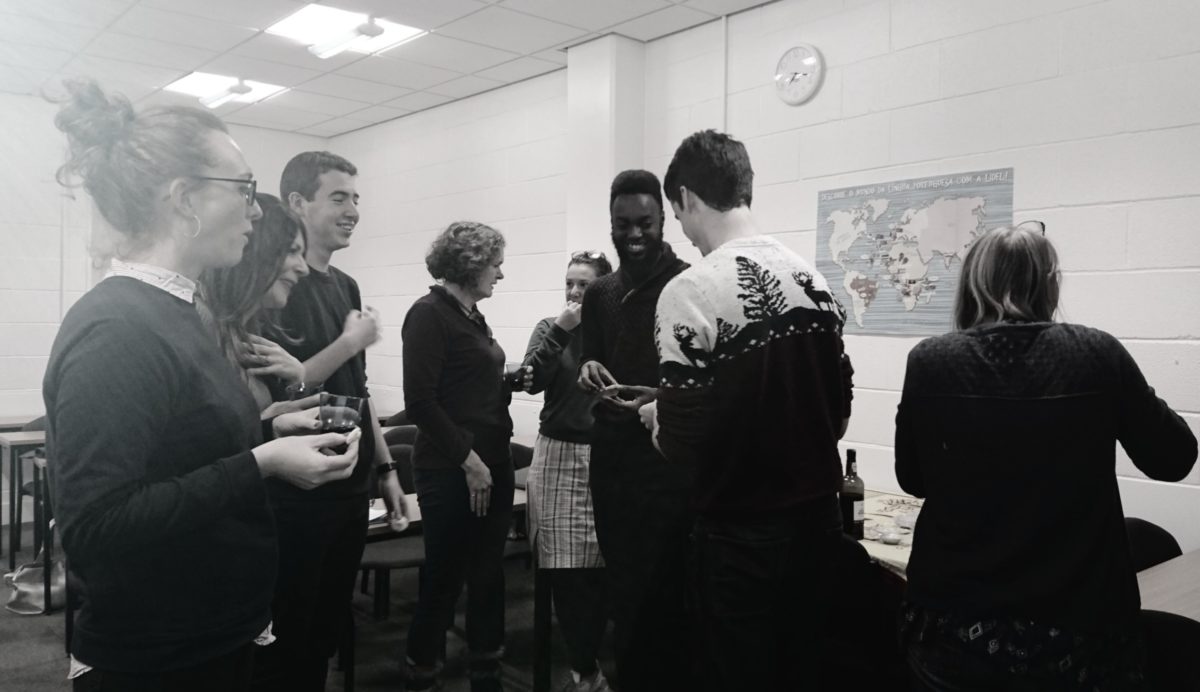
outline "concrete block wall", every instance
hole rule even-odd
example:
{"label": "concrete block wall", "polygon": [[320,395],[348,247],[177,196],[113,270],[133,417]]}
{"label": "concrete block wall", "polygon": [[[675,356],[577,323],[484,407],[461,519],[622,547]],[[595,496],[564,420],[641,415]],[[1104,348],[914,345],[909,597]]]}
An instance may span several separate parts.
{"label": "concrete block wall", "polygon": [[[1200,205],[1200,96],[1183,87],[1200,64],[1200,6],[1195,3],[1076,0],[997,2],[984,0],[783,0],[647,45],[646,163],[661,175],[679,138],[701,127],[720,127],[722,111],[727,131],[747,143],[756,173],[754,210],[761,225],[807,257],[815,257],[817,191],[824,189],[942,173],[1008,166],[1015,168],[1015,219],[1043,219],[1060,254],[1064,276],[1061,319],[1097,326],[1121,338],[1155,388],[1200,434],[1200,236],[1195,231]],[[862,472],[870,487],[895,488],[892,452],[894,421],[907,353],[919,338],[849,336],[846,344],[857,368],[855,410],[845,445],[859,448]],[[1200,544],[1200,468],[1179,485],[1147,481],[1118,447],[1118,471],[1127,513],[1166,524],[1189,549]],[[818,96],[801,107],[788,107],[775,97],[771,78],[778,55],[798,42],[814,43],[824,54],[828,72]]]}
{"label": "concrete block wall", "polygon": [[[89,247],[95,224],[98,229],[103,223],[83,189],[66,190],[55,181],[55,173],[65,156],[65,137],[53,125],[56,106],[40,98],[0,93],[0,131],[11,134],[0,139],[0,159],[6,171],[5,182],[0,188],[0,207],[6,210],[0,221],[0,244],[3,269],[0,273],[0,416],[40,415],[43,410],[41,384],[51,347],[62,317],[103,271],[94,266]],[[325,139],[248,127],[231,126],[231,134],[239,143],[255,171],[263,191],[277,192],[280,173],[288,158],[300,150],[326,147]]]}
{"label": "concrete block wall", "polygon": [[[395,411],[403,408],[401,327],[408,309],[434,283],[423,262],[430,242],[453,220],[476,220],[501,230],[507,241],[503,278],[494,296],[479,305],[510,361],[522,361],[532,328],[540,319],[557,313],[564,300],[562,284],[569,249],[565,246],[566,74],[561,71],[333,139],[329,147],[358,166],[361,220],[350,248],[335,255],[334,263],[357,278],[365,302],[381,312],[385,338],[368,352],[368,374],[378,410]],[[516,394],[512,410],[518,436],[534,435],[542,397]],[[607,225],[601,203],[597,222]]]}

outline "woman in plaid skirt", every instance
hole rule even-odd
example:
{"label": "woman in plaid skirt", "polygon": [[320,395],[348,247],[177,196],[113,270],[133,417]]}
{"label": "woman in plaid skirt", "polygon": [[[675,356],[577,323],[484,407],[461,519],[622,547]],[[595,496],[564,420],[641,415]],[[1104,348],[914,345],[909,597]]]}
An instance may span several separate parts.
{"label": "woman in plaid skirt", "polygon": [[610,689],[595,657],[607,622],[603,563],[596,537],[589,480],[591,413],[594,397],[577,386],[577,374],[580,362],[579,327],[583,294],[590,282],[611,272],[611,265],[602,252],[576,252],[569,261],[565,281],[567,303],[558,316],[541,320],[531,336],[524,364],[532,367],[531,393],[545,391],[540,427],[527,482],[530,540],[539,569],[550,569],[554,606],[569,652],[572,676],[563,687],[563,692],[600,692]]}

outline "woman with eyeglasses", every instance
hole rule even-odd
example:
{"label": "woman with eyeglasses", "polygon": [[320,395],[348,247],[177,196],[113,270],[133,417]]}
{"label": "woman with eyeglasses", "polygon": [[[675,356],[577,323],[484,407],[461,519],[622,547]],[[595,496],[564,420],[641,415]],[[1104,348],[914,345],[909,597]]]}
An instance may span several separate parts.
{"label": "woman with eyeglasses", "polygon": [[1115,473],[1115,445],[1119,442],[1135,465],[1153,480],[1178,481],[1189,473],[1197,456],[1197,441],[1185,422],[1154,394],[1132,357],[1117,339],[1097,329],[1054,321],[1061,286],[1057,256],[1038,223],[987,231],[972,245],[963,262],[955,303],[956,331],[922,341],[910,353],[897,419],[895,446],[896,479],[907,492],[926,499],[916,524],[908,576],[903,636],[915,690],[943,692],[962,690],[1144,690],[1138,592]]}
{"label": "woman with eyeglasses", "polygon": [[[279,198],[260,192],[256,197],[263,214],[255,221],[241,261],[234,266],[208,269],[201,277],[199,307],[202,319],[217,336],[220,347],[230,361],[238,367],[264,418],[271,418],[278,413],[297,409],[296,403],[286,401],[285,387],[303,383],[306,378],[305,366],[280,346],[281,341],[294,342],[295,338],[280,327],[276,315],[286,304],[292,288],[310,271],[304,257],[306,241],[303,225],[282,206]],[[324,380],[317,372],[311,381]],[[312,406],[316,402],[304,400]]]}
{"label": "woman with eyeglasses", "polygon": [[412,305],[403,322],[403,385],[407,416],[418,427],[411,458],[422,520],[425,551],[418,600],[408,634],[404,675],[408,691],[433,688],[445,657],[445,633],[452,623],[456,603],[465,583],[468,590],[466,614],[471,692],[499,692],[504,636],[505,585],[502,558],[512,517],[515,473],[509,445],[513,427],[508,410],[512,392],[503,379],[505,356],[477,305],[493,295],[495,284],[503,278],[505,240],[497,230],[477,222],[454,222],[434,240],[426,256],[426,266],[438,284]]}
{"label": "woman with eyeglasses", "polygon": [[[65,185],[77,177],[119,239],[110,274],[79,300],[65,316],[51,352],[43,387],[47,416],[47,454],[55,514],[70,569],[83,588],[71,646],[73,688],[78,691],[248,690],[256,642],[268,643],[277,538],[264,487],[264,478],[277,477],[305,488],[350,474],[357,458],[357,437],[337,434],[283,437],[291,432],[311,429],[311,413],[288,414],[263,427],[253,396],[200,321],[194,305],[196,281],[204,271],[237,264],[259,214],[251,170],[222,121],[207,111],[190,108],[155,108],[137,114],[124,96],[106,94],[92,81],[67,82],[67,94],[54,123],[68,137],[69,157],[58,173]],[[346,454],[326,456],[323,450],[348,442]],[[279,438],[263,443],[264,427]]]}
{"label": "woman with eyeglasses", "polygon": [[611,265],[602,252],[575,252],[568,262],[565,279],[566,304],[558,316],[545,318],[536,326],[528,344],[524,365],[532,370],[530,393],[545,392],[538,436],[527,480],[529,536],[537,568],[549,570],[554,606],[569,654],[573,678],[562,687],[571,692],[599,692],[610,689],[597,661],[597,652],[607,623],[604,564],[596,537],[589,478],[590,442],[595,396],[577,386],[581,347],[579,336],[582,300],[588,285],[612,271]]}

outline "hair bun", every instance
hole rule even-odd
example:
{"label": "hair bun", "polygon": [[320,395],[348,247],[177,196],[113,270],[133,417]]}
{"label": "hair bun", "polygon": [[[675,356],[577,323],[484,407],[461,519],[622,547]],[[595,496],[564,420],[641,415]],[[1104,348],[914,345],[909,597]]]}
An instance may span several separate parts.
{"label": "hair bun", "polygon": [[108,147],[128,133],[129,129],[135,118],[135,112],[131,103],[125,96],[118,94],[107,95],[92,79],[77,79],[63,82],[68,93],[55,120],[56,126],[68,136],[73,153],[82,153],[81,150],[96,147]]}

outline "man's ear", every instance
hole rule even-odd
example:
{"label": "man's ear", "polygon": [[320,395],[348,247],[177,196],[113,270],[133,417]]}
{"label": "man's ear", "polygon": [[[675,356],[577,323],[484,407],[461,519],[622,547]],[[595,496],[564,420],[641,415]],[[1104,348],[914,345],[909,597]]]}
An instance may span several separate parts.
{"label": "man's ear", "polygon": [[293,191],[288,194],[286,205],[291,212],[299,218],[303,213],[304,203],[307,201],[299,191]]}

